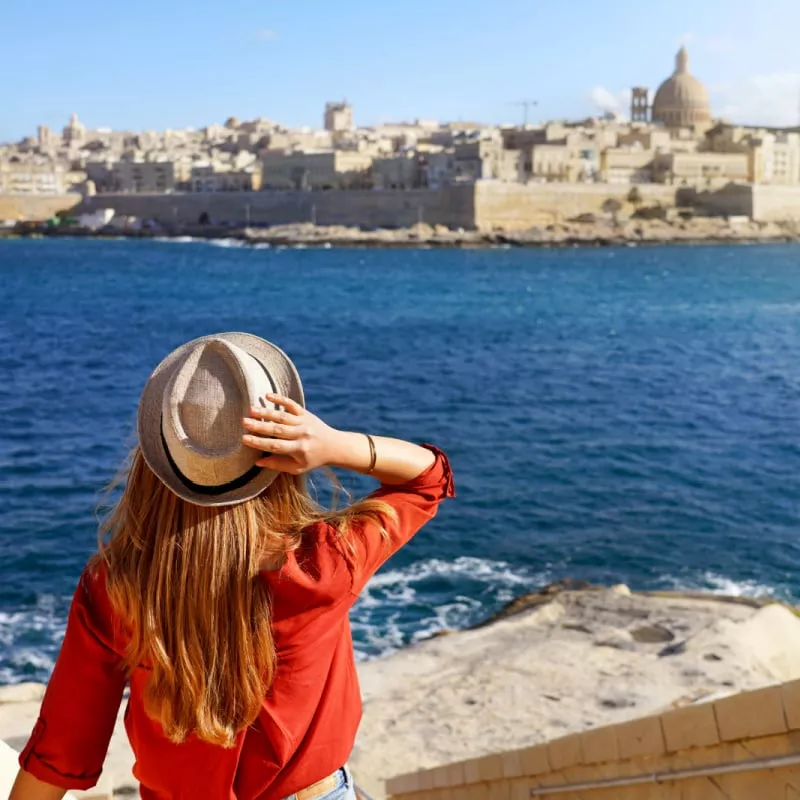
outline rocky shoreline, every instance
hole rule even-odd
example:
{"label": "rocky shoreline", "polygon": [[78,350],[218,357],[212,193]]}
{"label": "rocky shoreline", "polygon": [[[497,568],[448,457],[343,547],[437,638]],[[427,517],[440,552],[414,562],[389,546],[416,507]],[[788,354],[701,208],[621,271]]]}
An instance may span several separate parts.
{"label": "rocky shoreline", "polygon": [[797,223],[757,222],[741,218],[635,219],[617,220],[594,217],[588,220],[579,220],[518,231],[499,230],[489,231],[452,230],[443,226],[433,227],[423,224],[406,229],[369,230],[339,226],[317,226],[310,224],[281,225],[265,228],[198,225],[169,228],[138,229],[108,227],[94,231],[71,226],[56,226],[23,224],[0,232],[1,237],[64,237],[102,239],[117,238],[227,240],[245,245],[269,247],[368,248],[448,248],[452,249],[566,247],[610,247],[676,244],[748,244],[800,242],[800,227]]}
{"label": "rocky shoreline", "polygon": [[[376,799],[384,796],[383,782],[393,775],[507,749],[531,745],[570,733],[773,683],[800,677],[800,619],[797,610],[767,599],[716,596],[697,593],[632,592],[625,586],[606,588],[565,580],[517,598],[486,621],[468,630],[442,634],[389,656],[358,664],[365,714],[351,764],[359,784]],[[0,687],[0,739],[19,751],[35,723],[44,688],[40,683]],[[137,792],[131,772],[133,759],[124,731],[121,708],[102,780],[107,793],[130,794]]]}

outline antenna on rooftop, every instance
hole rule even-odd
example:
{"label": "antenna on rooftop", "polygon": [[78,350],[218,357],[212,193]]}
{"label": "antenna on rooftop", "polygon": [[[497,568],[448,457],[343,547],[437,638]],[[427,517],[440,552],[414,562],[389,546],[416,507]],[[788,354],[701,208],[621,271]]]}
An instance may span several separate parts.
{"label": "antenna on rooftop", "polygon": [[526,127],[528,123],[529,111],[532,107],[538,106],[538,101],[531,99],[523,99],[512,104],[523,107],[523,127]]}

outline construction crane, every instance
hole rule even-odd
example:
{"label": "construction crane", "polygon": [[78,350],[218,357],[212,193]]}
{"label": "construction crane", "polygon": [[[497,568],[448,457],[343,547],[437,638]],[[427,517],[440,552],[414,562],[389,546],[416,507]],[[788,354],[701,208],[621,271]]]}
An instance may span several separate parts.
{"label": "construction crane", "polygon": [[534,107],[538,105],[538,101],[531,99],[526,99],[518,101],[512,104],[523,108],[523,127],[526,127],[528,123],[529,113],[530,108]]}

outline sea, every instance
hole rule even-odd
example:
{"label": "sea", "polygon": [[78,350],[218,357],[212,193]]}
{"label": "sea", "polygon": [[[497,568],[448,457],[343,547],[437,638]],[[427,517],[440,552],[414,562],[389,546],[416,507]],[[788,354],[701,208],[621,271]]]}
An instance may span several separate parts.
{"label": "sea", "polygon": [[[149,373],[169,351],[190,338],[221,331],[248,331],[266,337],[290,353],[303,378],[309,407],[334,426],[436,443],[451,456],[458,495],[371,582],[351,613],[358,658],[379,657],[442,630],[462,628],[483,620],[515,597],[566,577],[642,589],[680,589],[800,601],[800,247],[794,245],[464,250],[353,250],[252,247],[219,241],[0,240],[0,683],[47,680],[60,645],[71,596],[83,566],[97,545],[96,506],[131,446],[138,395]],[[345,474],[342,481],[356,496],[370,491],[370,479]]]}

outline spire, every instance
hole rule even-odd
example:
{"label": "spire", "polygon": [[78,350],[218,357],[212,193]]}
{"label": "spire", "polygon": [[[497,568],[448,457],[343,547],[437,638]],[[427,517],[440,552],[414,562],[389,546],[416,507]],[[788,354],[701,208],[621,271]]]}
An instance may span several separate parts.
{"label": "spire", "polygon": [[682,46],[678,52],[676,59],[676,67],[675,74],[688,73],[689,69],[689,56],[685,46]]}

